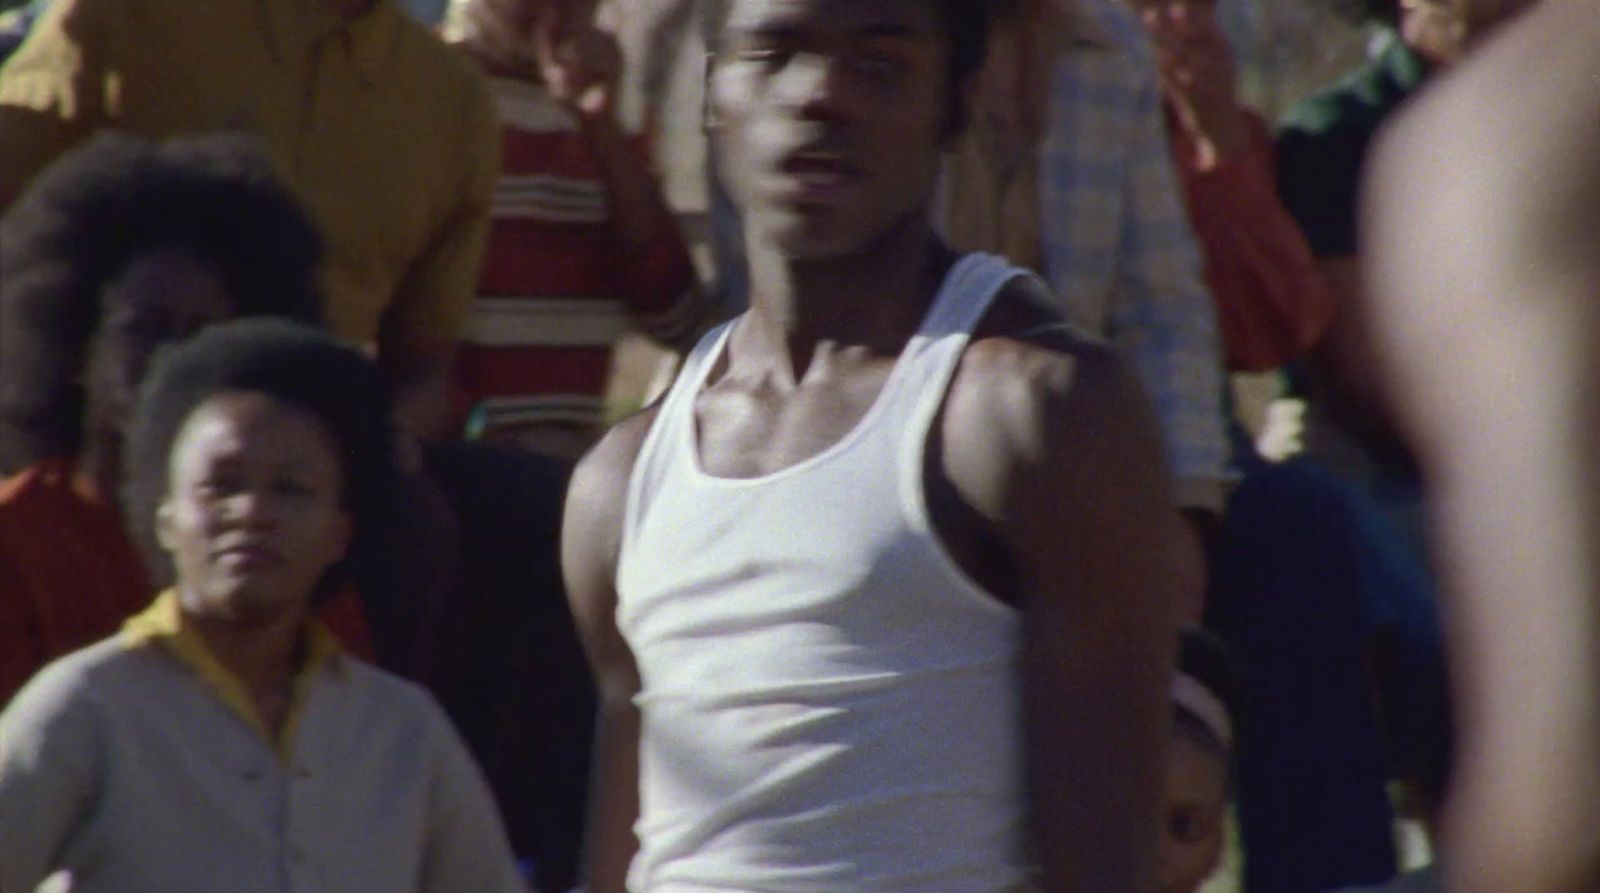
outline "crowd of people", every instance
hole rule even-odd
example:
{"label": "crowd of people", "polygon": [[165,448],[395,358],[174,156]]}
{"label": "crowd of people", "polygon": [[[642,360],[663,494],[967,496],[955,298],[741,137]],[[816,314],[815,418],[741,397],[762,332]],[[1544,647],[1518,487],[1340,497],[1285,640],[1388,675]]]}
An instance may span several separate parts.
{"label": "crowd of people", "polygon": [[[446,5],[378,0],[36,0],[1,17],[0,242],[0,893],[75,891],[922,891],[1198,893],[1223,862],[1236,824],[1242,893],[1444,890],[1579,893],[1600,880],[1590,822],[1600,813],[1600,646],[1589,582],[1593,479],[1584,405],[1541,398],[1521,368],[1589,394],[1584,295],[1600,277],[1582,249],[1599,205],[1592,133],[1554,125],[1594,111],[1593,0],[1372,0],[1350,11],[1374,37],[1369,61],[1271,123],[1245,104],[1215,0],[457,0]],[[689,21],[708,37],[702,109],[633,104],[622,93],[650,33]],[[704,118],[712,269],[702,268],[653,158],[663,119]],[[1268,461],[1237,413],[1229,374],[1273,372],[1308,407],[1300,454]],[[671,385],[622,419],[606,398],[617,342],[632,330],[681,358]],[[1394,830],[1403,816],[1434,838],[1440,864],[1404,874]],[[1515,103],[1514,81],[1530,78],[1529,148],[1480,123]],[[1520,434],[1484,434],[1486,400],[1515,405]],[[1529,309],[1526,323],[1486,299],[1491,284]],[[1528,61],[1543,40],[1555,47],[1549,84]],[[1459,200],[1442,169],[1491,185]]]}

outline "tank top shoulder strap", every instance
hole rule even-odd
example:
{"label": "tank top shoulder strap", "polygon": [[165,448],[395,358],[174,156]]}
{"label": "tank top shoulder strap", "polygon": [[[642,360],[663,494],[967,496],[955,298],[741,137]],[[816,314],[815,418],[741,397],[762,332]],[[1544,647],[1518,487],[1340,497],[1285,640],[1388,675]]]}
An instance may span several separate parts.
{"label": "tank top shoulder strap", "polygon": [[914,366],[902,379],[904,386],[915,389],[915,397],[909,401],[915,409],[911,419],[913,435],[919,433],[917,426],[928,403],[936,408],[941,402],[960,358],[972,334],[1004,288],[1012,279],[1027,272],[994,255],[969,253],[952,266],[939,293],[908,349],[907,362]]}
{"label": "tank top shoulder strap", "polygon": [[939,292],[924,319],[918,333],[919,338],[935,340],[951,335],[970,335],[982,319],[1005,284],[1018,275],[1024,275],[1027,271],[1012,265],[1004,258],[986,253],[971,253],[963,256],[952,265]]}
{"label": "tank top shoulder strap", "polygon": [[931,425],[944,401],[961,358],[974,331],[1007,285],[1016,277],[1033,275],[1000,257],[987,254],[971,254],[961,258],[949,273],[914,342],[916,367],[904,379],[915,391],[901,399],[900,470],[903,484],[920,494],[924,447]]}
{"label": "tank top shoulder strap", "polygon": [[707,377],[725,348],[728,336],[737,321],[737,317],[713,328],[704,334],[686,357],[672,385],[660,401],[656,416],[635,460],[630,476],[626,498],[624,543],[629,539],[638,517],[664,477],[675,463],[692,462],[693,456],[681,455],[680,446],[690,441],[684,434],[684,426],[694,425],[694,402]]}
{"label": "tank top shoulder strap", "polygon": [[735,317],[707,331],[685,358],[682,367],[662,403],[661,418],[670,415],[686,401],[692,404],[693,400],[724,350],[727,338],[740,317]]}

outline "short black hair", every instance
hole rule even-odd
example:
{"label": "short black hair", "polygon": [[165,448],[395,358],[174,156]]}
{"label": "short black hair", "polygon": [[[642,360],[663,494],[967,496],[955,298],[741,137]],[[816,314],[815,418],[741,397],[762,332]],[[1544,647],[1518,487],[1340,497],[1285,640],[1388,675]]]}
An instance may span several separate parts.
{"label": "short black hair", "polygon": [[[154,514],[168,492],[170,454],[188,418],[206,401],[224,393],[259,393],[315,417],[325,428],[338,448],[343,480],[342,502],[354,521],[354,539],[345,565],[367,558],[386,498],[398,475],[395,428],[388,384],[375,363],[316,328],[282,320],[252,319],[218,324],[159,352],[142,385],[133,424],[124,445],[124,468],[121,501],[130,534],[146,555],[153,576],[161,586],[172,582],[171,561],[157,545]],[[333,593],[338,575],[323,582],[314,597],[319,602]]]}
{"label": "short black hair", "polygon": [[106,290],[134,260],[164,250],[182,250],[211,265],[236,303],[236,316],[273,315],[320,323],[323,303],[316,279],[323,251],[320,236],[304,210],[279,180],[260,141],[235,133],[157,143],[108,131],[50,166],[0,221],[0,469],[11,472],[42,459],[76,455],[83,447],[85,395],[81,384],[90,340],[104,314],[102,304]]}
{"label": "short black hair", "polygon": [[938,11],[950,43],[950,54],[947,83],[947,136],[957,136],[968,124],[964,90],[979,74],[987,59],[992,21],[999,11],[996,6],[1006,0],[937,0]]}
{"label": "short black hair", "polygon": [[987,57],[991,23],[997,11],[995,0],[937,0],[936,4],[943,26],[951,45],[949,65],[950,85],[957,86],[965,83],[977,75],[983,66]]}

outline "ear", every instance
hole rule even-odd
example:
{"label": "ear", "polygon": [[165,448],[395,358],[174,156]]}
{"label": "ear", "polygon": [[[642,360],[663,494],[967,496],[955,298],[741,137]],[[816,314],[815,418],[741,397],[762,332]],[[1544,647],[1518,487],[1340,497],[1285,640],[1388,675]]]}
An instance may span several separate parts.
{"label": "ear", "polygon": [[720,122],[715,113],[715,105],[713,96],[715,75],[717,62],[717,55],[715,50],[709,50],[704,54],[702,111],[702,130],[709,135],[720,126]]}
{"label": "ear", "polygon": [[157,540],[163,551],[172,554],[176,547],[176,538],[174,528],[174,508],[168,499],[163,499],[156,509],[155,517],[156,521],[155,530]]}

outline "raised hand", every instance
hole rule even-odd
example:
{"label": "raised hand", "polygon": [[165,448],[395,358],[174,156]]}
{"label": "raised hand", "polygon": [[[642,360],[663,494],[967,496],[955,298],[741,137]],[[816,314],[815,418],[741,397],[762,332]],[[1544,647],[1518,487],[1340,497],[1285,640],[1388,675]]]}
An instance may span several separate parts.
{"label": "raised hand", "polygon": [[542,8],[534,28],[533,41],[539,73],[550,95],[585,123],[610,118],[614,112],[622,62],[621,50],[614,36],[598,27],[588,7],[552,2]]}
{"label": "raised hand", "polygon": [[1244,145],[1248,131],[1235,94],[1237,73],[1232,51],[1211,7],[1202,0],[1164,0],[1143,7],[1139,15],[1155,48],[1164,94],[1179,124],[1196,146],[1204,168]]}

